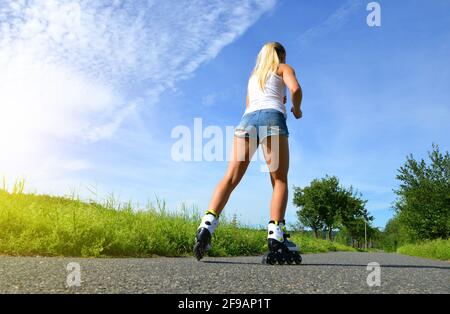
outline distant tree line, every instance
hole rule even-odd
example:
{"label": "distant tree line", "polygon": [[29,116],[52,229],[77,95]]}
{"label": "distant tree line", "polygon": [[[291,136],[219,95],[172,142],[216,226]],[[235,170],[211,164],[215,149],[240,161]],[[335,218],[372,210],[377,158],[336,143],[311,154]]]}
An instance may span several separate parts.
{"label": "distant tree line", "polygon": [[373,218],[366,209],[367,200],[363,199],[361,194],[354,190],[352,186],[348,188],[342,186],[336,176],[327,176],[321,179],[315,179],[306,187],[294,187],[293,203],[297,208],[298,226],[310,228],[315,237],[322,237],[347,243],[359,248],[363,247],[366,236],[369,242],[369,247],[377,247],[390,251],[394,251],[401,245],[417,241],[440,238],[448,239],[450,235],[450,160],[449,153],[442,154],[434,143],[429,153],[430,163],[426,163],[423,159],[419,161],[415,160],[412,155],[407,156],[406,163],[398,169],[396,179],[400,181],[399,188],[394,191],[398,197],[394,204],[395,215],[387,224],[383,232],[372,226]]}

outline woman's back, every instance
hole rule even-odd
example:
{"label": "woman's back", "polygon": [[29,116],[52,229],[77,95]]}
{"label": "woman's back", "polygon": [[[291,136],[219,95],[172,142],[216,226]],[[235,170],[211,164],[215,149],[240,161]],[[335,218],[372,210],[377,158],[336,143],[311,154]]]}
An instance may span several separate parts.
{"label": "woman's back", "polygon": [[269,73],[265,86],[264,91],[261,90],[257,77],[253,75],[249,78],[248,85],[248,97],[249,101],[248,106],[244,114],[258,110],[267,109],[273,109],[277,110],[281,112],[286,116],[286,111],[285,106],[283,103],[283,99],[286,95],[286,86],[281,76],[274,72]]}

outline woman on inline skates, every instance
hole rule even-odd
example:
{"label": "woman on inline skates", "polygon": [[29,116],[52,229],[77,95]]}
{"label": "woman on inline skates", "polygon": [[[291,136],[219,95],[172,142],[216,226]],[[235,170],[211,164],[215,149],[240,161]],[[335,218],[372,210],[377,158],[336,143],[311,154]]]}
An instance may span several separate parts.
{"label": "woman on inline skates", "polygon": [[296,119],[300,119],[302,115],[301,107],[302,97],[302,91],[297,79],[293,68],[286,63],[286,52],[283,46],[277,42],[269,42],[263,46],[258,55],[256,64],[249,78],[246,103],[246,109],[239,124],[235,130],[231,158],[225,175],[216,187],[209,205],[209,209],[204,216],[197,231],[194,253],[199,261],[211,247],[211,236],[218,224],[218,219],[228,200],[230,195],[243,176],[257,147],[261,143],[265,159],[268,165],[273,191],[270,207],[270,221],[268,225],[268,240],[269,252],[264,255],[263,262],[269,264],[300,263],[301,259],[297,246],[286,238],[284,218],[288,199],[288,186],[287,179],[289,163],[288,130],[286,123],[287,114],[285,106],[286,102],[286,86],[290,91],[292,104],[291,111]]}

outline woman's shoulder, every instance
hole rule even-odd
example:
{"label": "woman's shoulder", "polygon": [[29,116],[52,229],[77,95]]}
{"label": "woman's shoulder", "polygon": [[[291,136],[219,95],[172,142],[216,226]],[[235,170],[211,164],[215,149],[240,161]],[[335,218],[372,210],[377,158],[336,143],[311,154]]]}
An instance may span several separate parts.
{"label": "woman's shoulder", "polygon": [[294,72],[293,66],[292,68],[289,64],[284,63],[280,63],[277,70],[277,74],[280,76],[283,76],[283,73],[288,72]]}

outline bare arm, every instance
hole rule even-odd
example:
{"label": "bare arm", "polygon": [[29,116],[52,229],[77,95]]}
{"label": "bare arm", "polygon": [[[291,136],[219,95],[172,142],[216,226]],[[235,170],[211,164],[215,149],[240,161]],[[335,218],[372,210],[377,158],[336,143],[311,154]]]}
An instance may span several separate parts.
{"label": "bare arm", "polygon": [[248,93],[247,91],[246,102],[246,108],[248,108],[249,104],[249,100]]}
{"label": "bare arm", "polygon": [[302,117],[301,106],[303,96],[301,87],[297,80],[295,72],[293,68],[286,64],[285,64],[283,68],[283,79],[286,85],[289,89],[291,94],[291,100],[293,105],[291,110],[296,118],[298,119]]}

